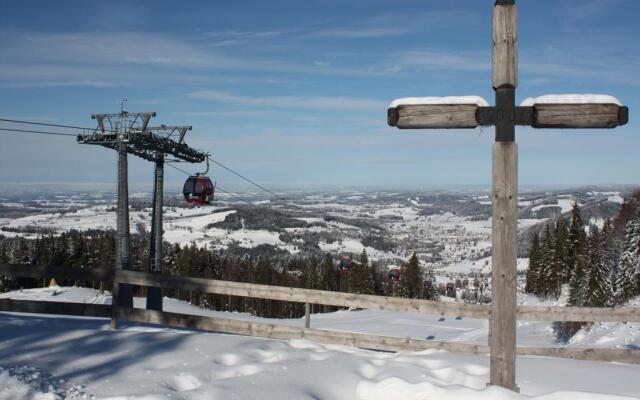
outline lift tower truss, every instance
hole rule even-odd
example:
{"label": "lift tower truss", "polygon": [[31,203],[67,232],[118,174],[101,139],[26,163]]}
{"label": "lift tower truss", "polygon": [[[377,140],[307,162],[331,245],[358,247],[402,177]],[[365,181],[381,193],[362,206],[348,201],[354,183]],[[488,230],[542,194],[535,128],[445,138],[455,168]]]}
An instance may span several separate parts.
{"label": "lift tower truss", "polygon": [[[185,134],[193,128],[189,126],[172,126],[162,125],[150,128],[149,123],[155,112],[128,112],[123,110],[119,113],[93,114],[91,118],[97,120],[98,126],[91,132],[78,134],[77,141],[82,144],[98,145],[118,151],[118,192],[117,225],[116,268],[127,271],[131,268],[128,193],[128,178],[127,153],[155,163],[151,234],[149,251],[150,259],[149,268],[150,272],[161,273],[163,254],[162,248],[163,224],[162,213],[163,197],[164,164],[166,155],[170,155],[176,160],[193,163],[205,162],[207,154],[194,149],[184,142]],[[132,286],[125,284],[114,285],[113,292],[114,304],[120,307],[133,307]],[[160,288],[149,288],[147,295],[147,309],[162,310],[162,294]],[[112,326],[117,322],[112,319]]]}

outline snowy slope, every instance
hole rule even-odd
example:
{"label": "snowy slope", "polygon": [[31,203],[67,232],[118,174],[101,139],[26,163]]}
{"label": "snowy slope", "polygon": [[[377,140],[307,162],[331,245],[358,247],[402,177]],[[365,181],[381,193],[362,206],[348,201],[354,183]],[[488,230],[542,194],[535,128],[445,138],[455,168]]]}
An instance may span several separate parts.
{"label": "snowy slope", "polygon": [[[395,399],[523,399],[535,396],[540,399],[612,399],[631,398],[640,393],[639,366],[532,357],[518,358],[518,383],[520,395],[495,387],[487,388],[489,357],[435,351],[388,353],[362,350],[343,346],[320,345],[306,340],[284,341],[129,325],[115,331],[109,329],[107,319],[79,318],[0,313],[0,361],[4,366],[0,373],[0,382],[10,388],[0,387],[0,399],[23,400],[64,398],[71,399],[90,398],[121,400],[200,399],[255,399],[266,400],[295,399],[360,400]],[[2,391],[10,393],[3,398]]]}
{"label": "snowy slope", "polygon": [[[488,343],[488,321],[468,318],[460,319],[417,313],[371,310],[343,310],[338,312],[313,314],[311,318],[312,328],[327,329],[415,339],[456,341],[483,344]],[[640,347],[640,323],[599,323],[582,329],[567,346],[572,347],[592,347],[617,348]],[[0,294],[0,298],[6,298],[103,304],[112,304],[109,293],[102,294],[92,289],[73,287],[28,289]],[[166,311],[179,313],[294,326],[303,326],[303,319],[273,319],[257,317],[247,313],[233,313],[203,309],[183,301],[164,297],[164,307]],[[517,328],[518,345],[543,346],[558,346],[551,322],[533,321],[519,321]],[[518,303],[524,305],[543,305],[562,306],[566,301],[566,290],[558,301],[541,301],[535,296],[519,293]],[[145,298],[134,298],[134,307],[144,308],[146,303]],[[640,298],[630,305],[640,307]]]}

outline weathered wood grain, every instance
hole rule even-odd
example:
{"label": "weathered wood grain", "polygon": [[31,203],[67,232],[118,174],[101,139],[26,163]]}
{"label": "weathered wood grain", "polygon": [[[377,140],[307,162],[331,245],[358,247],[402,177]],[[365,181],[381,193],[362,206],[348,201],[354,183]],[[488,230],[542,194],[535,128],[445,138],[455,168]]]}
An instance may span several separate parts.
{"label": "weathered wood grain", "polygon": [[584,322],[640,322],[640,308],[634,307],[601,308],[593,307],[560,307],[538,306],[518,306],[516,311],[518,320],[540,321],[561,321]]}
{"label": "weathered wood grain", "polygon": [[310,328],[310,324],[311,308],[309,303],[305,303],[305,322],[304,324],[305,328]]}
{"label": "weathered wood grain", "polygon": [[490,323],[489,344],[491,348],[491,383],[515,390],[516,305],[516,268],[517,246],[517,148],[516,142],[496,142],[493,146],[493,181],[492,200],[493,206],[492,235],[492,312]]}
{"label": "weathered wood grain", "polygon": [[393,351],[439,349],[457,352],[476,353],[487,353],[489,348],[485,345],[470,344],[458,342],[430,341],[416,339],[381,336],[350,332],[335,331],[243,321],[210,317],[196,316],[149,310],[116,308],[115,313],[119,319],[144,323],[168,325],[178,327],[269,338],[274,339],[308,339],[321,343],[338,344],[370,349]]}
{"label": "weathered wood grain", "polygon": [[[456,352],[479,354],[489,353],[488,345],[392,337],[349,332],[325,330],[207,317],[139,309],[128,309],[113,307],[113,318],[141,323],[160,324],[175,327],[286,340],[291,339],[309,339],[320,343],[345,345],[369,349],[388,351],[418,351],[428,349],[438,349]],[[5,299],[0,299],[0,312],[17,312],[67,315],[109,318],[111,314],[111,305],[54,302]],[[640,364],[640,350],[632,349],[571,348],[529,347],[517,347],[517,355],[526,355],[556,357],[584,360]]]}
{"label": "weathered wood grain", "polygon": [[388,125],[395,126],[400,129],[422,129],[426,128],[437,129],[464,129],[477,127],[476,112],[478,106],[474,104],[454,104],[450,105],[401,105],[388,111]]}
{"label": "weathered wood grain", "polygon": [[[401,338],[368,334],[307,328],[225,319],[214,317],[208,317],[179,314],[149,310],[116,308],[115,315],[121,319],[140,323],[159,324],[184,328],[286,340],[295,339],[308,339],[319,343],[344,345],[386,351],[417,351],[429,349],[437,349],[458,352],[477,354],[485,354],[489,352],[488,345],[456,342],[432,341],[409,338]],[[543,356],[607,362],[611,361],[629,363],[640,364],[640,350],[628,349],[571,348],[529,347],[517,347],[517,355],[524,355]]]}
{"label": "weathered wood grain", "polygon": [[234,296],[278,300],[294,302],[369,309],[415,312],[437,315],[459,316],[482,319],[488,319],[490,312],[489,306],[476,304],[453,303],[416,299],[411,299],[316,290],[235,282],[153,274],[130,271],[116,271],[116,279],[120,282],[142,286],[153,286],[163,288],[174,288]]}
{"label": "weathered wood grain", "polygon": [[534,107],[534,116],[533,127],[538,128],[614,128],[622,124],[627,123],[620,120],[620,107],[616,104],[536,104]]}
{"label": "weathered wood grain", "polygon": [[502,86],[508,86],[517,87],[517,9],[515,5],[495,5],[493,12],[493,56],[492,60],[493,76],[493,87],[498,88]]}
{"label": "weathered wood grain", "polygon": [[634,364],[640,364],[640,350],[636,349],[617,349],[595,348],[561,347],[535,347],[519,346],[516,353],[521,356],[540,356],[562,358],[568,358],[572,359],[605,362],[616,362]]}
{"label": "weathered wood grain", "polygon": [[111,312],[111,305],[81,303],[36,301],[28,300],[4,299],[0,299],[0,311],[34,313],[67,315],[80,316],[103,317],[109,317]]}
{"label": "weathered wood grain", "polygon": [[[400,311],[410,311],[485,319],[489,318],[491,311],[489,306],[451,303],[442,303],[423,300],[402,299],[377,296],[358,295],[346,293],[282,287],[184,277],[161,275],[154,275],[140,272],[126,271],[128,282],[141,286],[152,286],[162,281],[162,288],[182,288],[210,293],[214,293],[247,297],[251,294],[258,298],[308,303],[305,299],[316,299],[322,302],[309,301],[308,304],[320,304],[359,308],[367,308],[362,305],[368,304],[373,309],[384,309]],[[618,308],[524,306],[517,306],[517,318],[524,320],[549,321],[603,322],[607,321],[630,322],[640,322],[640,308]],[[112,281],[114,275],[113,270],[103,268],[83,269],[64,267],[50,267],[30,265],[0,264],[0,275],[23,277],[42,278],[44,271],[55,271],[54,276],[71,279]]]}

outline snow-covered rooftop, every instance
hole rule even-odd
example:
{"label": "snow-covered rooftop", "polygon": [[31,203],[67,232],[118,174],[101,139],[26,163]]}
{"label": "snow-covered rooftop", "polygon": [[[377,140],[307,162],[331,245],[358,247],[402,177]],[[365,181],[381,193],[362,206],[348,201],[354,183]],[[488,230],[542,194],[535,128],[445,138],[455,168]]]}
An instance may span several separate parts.
{"label": "snow-covered rooftop", "polygon": [[470,95],[468,96],[455,96],[433,97],[412,97],[400,98],[393,100],[389,106],[389,108],[394,108],[403,105],[440,105],[455,104],[459,105],[464,104],[474,104],[478,106],[489,106],[488,102],[483,97]]}
{"label": "snow-covered rooftop", "polygon": [[537,97],[531,97],[527,98],[521,102],[520,106],[532,106],[535,104],[616,104],[621,106],[622,104],[618,99],[610,95],[596,94],[550,94]]}

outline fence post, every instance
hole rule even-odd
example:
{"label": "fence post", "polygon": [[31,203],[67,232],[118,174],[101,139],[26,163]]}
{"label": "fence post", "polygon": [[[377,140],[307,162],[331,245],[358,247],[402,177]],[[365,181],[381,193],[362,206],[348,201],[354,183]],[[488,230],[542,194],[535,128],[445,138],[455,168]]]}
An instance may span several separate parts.
{"label": "fence post", "polygon": [[304,323],[305,328],[310,328],[310,313],[311,315],[310,309],[310,305],[309,303],[305,303],[305,325]]}
{"label": "fence post", "polygon": [[112,292],[111,315],[111,320],[110,325],[111,329],[117,329],[118,325],[116,314],[116,309],[118,305],[118,295],[119,285],[116,272],[114,273],[113,280]]}

